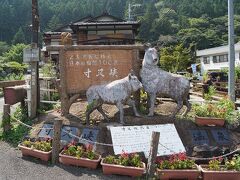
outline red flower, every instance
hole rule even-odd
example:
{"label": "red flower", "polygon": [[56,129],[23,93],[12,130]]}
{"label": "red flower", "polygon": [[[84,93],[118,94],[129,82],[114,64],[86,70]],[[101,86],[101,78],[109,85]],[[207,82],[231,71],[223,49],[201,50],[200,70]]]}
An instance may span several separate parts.
{"label": "red flower", "polygon": [[182,152],[184,153],[179,153],[178,155],[178,159],[182,161],[187,159],[186,153]]}
{"label": "red flower", "polygon": [[93,145],[89,144],[87,144],[85,145],[86,151],[92,151],[93,149]]}
{"label": "red flower", "polygon": [[122,150],[121,157],[126,158],[130,157],[129,156],[128,152],[127,154],[124,150]]}

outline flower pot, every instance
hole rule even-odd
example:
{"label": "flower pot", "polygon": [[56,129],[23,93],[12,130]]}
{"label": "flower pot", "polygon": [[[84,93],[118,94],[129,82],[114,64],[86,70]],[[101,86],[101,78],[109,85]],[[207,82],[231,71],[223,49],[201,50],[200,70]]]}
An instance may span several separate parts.
{"label": "flower pot", "polygon": [[219,180],[239,180],[240,178],[240,171],[235,171],[231,170],[227,171],[217,171],[209,170],[209,166],[207,165],[200,165],[200,170],[202,171],[202,175],[204,180],[216,180],[214,179]]}
{"label": "flower pot", "polygon": [[52,152],[53,151],[46,152],[30,148],[20,145],[18,147],[20,148],[23,156],[30,156],[41,159],[41,160],[46,161],[50,160]]}
{"label": "flower pot", "polygon": [[72,165],[76,166],[85,167],[93,169],[96,169],[101,159],[101,157],[99,154],[99,158],[96,160],[91,160],[87,158],[78,158],[71,156],[65,155],[62,153],[63,151],[59,154],[59,162],[65,165]]}
{"label": "flower pot", "polygon": [[200,175],[200,171],[198,166],[196,164],[196,168],[194,169],[173,169],[175,170],[167,169],[157,169],[157,174],[159,179],[163,180],[176,179],[183,179],[194,180],[198,179]]}
{"label": "flower pot", "polygon": [[142,176],[145,172],[145,163],[143,163],[143,167],[141,168],[137,167],[125,166],[113,164],[108,164],[103,162],[104,160],[103,158],[101,162],[103,173],[103,174],[108,175],[114,174],[121,175],[125,175],[134,177],[138,177]]}
{"label": "flower pot", "polygon": [[200,126],[224,126],[225,120],[222,118],[207,117],[203,117],[195,116],[195,123]]}

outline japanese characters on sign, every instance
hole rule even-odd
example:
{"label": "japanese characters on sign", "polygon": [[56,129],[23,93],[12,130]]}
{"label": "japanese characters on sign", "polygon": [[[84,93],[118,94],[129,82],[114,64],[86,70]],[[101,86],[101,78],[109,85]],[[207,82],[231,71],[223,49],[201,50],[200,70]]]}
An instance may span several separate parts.
{"label": "japanese characters on sign", "polygon": [[66,51],[65,57],[65,61],[67,81],[67,87],[70,92],[75,92],[79,90],[85,90],[91,85],[106,83],[117,79],[121,79],[129,73],[132,67],[132,50],[76,50],[71,51]]}
{"label": "japanese characters on sign", "polygon": [[153,131],[160,132],[160,137],[157,156],[161,156],[168,155],[172,154],[173,152],[177,153],[186,151],[179,136],[175,127],[174,124],[165,124],[163,125],[152,125],[134,126],[114,127],[110,127],[110,129],[113,145],[113,149],[115,154],[121,154],[122,152],[123,151],[128,153],[139,152],[144,152],[145,156],[148,157],[149,155],[150,145],[152,133]]}
{"label": "japanese characters on sign", "polygon": [[39,61],[39,48],[26,48],[24,49],[23,50],[23,62],[28,63],[35,61]]}

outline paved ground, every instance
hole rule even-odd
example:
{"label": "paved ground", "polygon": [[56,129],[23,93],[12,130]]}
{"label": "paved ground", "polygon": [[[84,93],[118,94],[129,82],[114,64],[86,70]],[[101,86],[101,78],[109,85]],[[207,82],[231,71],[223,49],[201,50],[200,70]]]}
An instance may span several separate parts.
{"label": "paved ground", "polygon": [[0,141],[0,180],[79,180],[77,179],[91,180],[100,179],[113,180],[132,179],[124,176],[115,176],[111,175],[106,176],[102,174],[101,167],[96,170],[92,170],[84,168],[80,168],[72,166],[65,166],[60,164],[53,166],[54,165],[43,164],[41,161],[30,158],[22,158],[21,152],[11,147],[6,143]]}

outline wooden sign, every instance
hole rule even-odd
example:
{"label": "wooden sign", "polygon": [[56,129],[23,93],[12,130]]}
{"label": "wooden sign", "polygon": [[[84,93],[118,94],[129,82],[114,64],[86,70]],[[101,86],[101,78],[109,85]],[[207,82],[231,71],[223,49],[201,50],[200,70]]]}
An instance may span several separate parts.
{"label": "wooden sign", "polygon": [[104,50],[99,49],[95,50],[70,50],[66,51],[64,56],[65,62],[65,66],[67,89],[67,93],[75,93],[86,90],[92,85],[102,84],[105,83],[110,82],[114,80],[120,79],[128,75],[128,74],[132,68],[133,60],[132,50]]}
{"label": "wooden sign", "polygon": [[109,127],[111,133],[113,145],[113,149],[115,154],[121,154],[123,151],[128,153],[139,152],[144,152],[145,156],[148,157],[149,155],[151,136],[153,131],[158,132],[160,132],[160,137],[157,156],[161,156],[168,155],[175,153],[184,152],[186,151],[179,136],[175,127],[174,124],[165,124],[163,125],[153,125],[133,126],[113,127]]}

